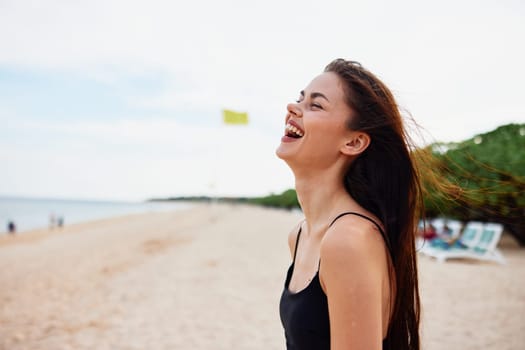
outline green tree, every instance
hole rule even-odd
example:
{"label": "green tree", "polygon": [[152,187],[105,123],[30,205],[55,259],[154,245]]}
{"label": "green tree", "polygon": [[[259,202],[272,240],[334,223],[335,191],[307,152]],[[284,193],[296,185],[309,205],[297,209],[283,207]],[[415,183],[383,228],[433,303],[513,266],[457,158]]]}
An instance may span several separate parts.
{"label": "green tree", "polygon": [[280,194],[274,194],[264,197],[254,198],[249,201],[252,203],[272,207],[291,209],[300,207],[297,197],[295,189],[289,189]]}
{"label": "green tree", "polygon": [[443,182],[456,184],[462,191],[456,196],[452,196],[437,189],[429,190],[425,198],[426,208],[428,217],[440,214],[464,220],[474,220],[498,222],[504,224],[506,229],[517,238],[521,245],[525,244],[525,124],[509,124],[459,143],[435,144],[431,146],[432,153],[435,158],[433,173],[442,176]]}

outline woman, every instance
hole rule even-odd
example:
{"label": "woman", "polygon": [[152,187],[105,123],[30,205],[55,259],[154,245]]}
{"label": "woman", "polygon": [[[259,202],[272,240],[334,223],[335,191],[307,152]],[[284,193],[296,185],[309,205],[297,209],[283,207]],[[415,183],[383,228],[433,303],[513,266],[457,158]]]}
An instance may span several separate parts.
{"label": "woman", "polygon": [[345,350],[352,349],[419,349],[419,299],[415,248],[416,210],[420,202],[419,180],[411,156],[400,113],[392,94],[382,82],[358,63],[337,59],[329,64],[323,73],[314,79],[301,93],[298,101],[287,106],[285,134],[276,152],[291,168],[295,177],[297,193],[305,218],[289,235],[289,244],[292,258],[280,304],[280,313],[285,332],[287,349]]}

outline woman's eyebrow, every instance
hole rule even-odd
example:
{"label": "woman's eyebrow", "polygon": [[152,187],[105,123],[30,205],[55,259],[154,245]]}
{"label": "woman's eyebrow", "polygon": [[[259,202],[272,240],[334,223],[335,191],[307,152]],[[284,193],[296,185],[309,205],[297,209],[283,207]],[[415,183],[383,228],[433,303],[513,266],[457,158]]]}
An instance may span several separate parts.
{"label": "woman's eyebrow", "polygon": [[[330,102],[327,97],[323,94],[319,92],[313,92],[310,94],[310,98],[312,99],[318,97],[324,98],[327,102]],[[303,89],[300,93],[300,94],[304,99],[305,94]]]}

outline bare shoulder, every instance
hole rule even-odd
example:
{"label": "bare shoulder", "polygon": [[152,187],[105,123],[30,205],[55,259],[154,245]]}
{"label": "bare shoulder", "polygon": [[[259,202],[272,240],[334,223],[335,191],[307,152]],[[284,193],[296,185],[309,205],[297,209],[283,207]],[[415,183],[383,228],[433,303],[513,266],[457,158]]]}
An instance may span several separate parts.
{"label": "bare shoulder", "polygon": [[363,349],[380,348],[380,341],[386,334],[388,327],[388,307],[389,303],[387,250],[381,234],[376,226],[369,221],[358,216],[348,215],[337,220],[326,232],[321,242],[321,251],[319,277],[321,285],[328,301],[332,342],[334,349],[353,348]]}
{"label": "bare shoulder", "polygon": [[293,257],[295,248],[298,235],[300,229],[304,221],[305,220],[301,220],[300,222],[295,225],[293,229],[289,232],[288,237],[288,243],[290,251],[290,253],[293,259]]}
{"label": "bare shoulder", "polygon": [[360,217],[352,215],[348,215],[339,219],[328,229],[321,242],[321,261],[324,266],[328,268],[333,267],[338,269],[361,269],[365,264],[368,268],[363,270],[368,271],[375,266],[381,271],[386,262],[386,256],[385,243],[383,238],[377,227],[369,221]]}

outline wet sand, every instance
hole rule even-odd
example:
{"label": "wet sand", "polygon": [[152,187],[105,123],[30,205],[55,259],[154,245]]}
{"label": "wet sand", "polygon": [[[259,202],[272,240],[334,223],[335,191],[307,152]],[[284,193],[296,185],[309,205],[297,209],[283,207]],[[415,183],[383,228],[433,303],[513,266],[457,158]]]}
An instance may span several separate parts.
{"label": "wet sand", "polygon": [[[203,205],[181,211],[135,215],[67,226],[61,230],[43,230],[0,238],[0,349],[285,349],[284,338],[278,315],[278,303],[290,257],[287,245],[287,233],[301,217],[299,213],[245,206],[221,205]],[[442,264],[425,257],[420,258],[420,278],[423,307],[422,337],[424,349],[521,349],[525,340],[525,249],[520,249],[507,236],[501,241],[501,250],[507,260],[507,265],[453,261]]]}

